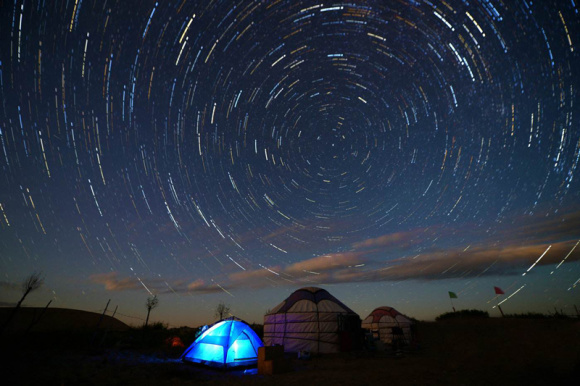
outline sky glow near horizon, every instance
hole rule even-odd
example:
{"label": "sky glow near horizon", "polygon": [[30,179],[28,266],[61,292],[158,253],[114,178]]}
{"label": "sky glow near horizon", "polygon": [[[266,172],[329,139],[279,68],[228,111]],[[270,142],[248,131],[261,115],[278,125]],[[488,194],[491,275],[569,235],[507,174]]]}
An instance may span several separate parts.
{"label": "sky glow near horizon", "polygon": [[146,297],[157,293],[161,301],[156,316],[177,325],[210,322],[217,301],[226,301],[236,315],[254,322],[299,287],[322,286],[364,317],[377,306],[391,306],[418,318],[431,318],[450,309],[447,291],[458,293],[455,306],[490,310],[496,303],[492,286],[500,286],[510,298],[502,306],[506,312],[553,311],[554,307],[573,314],[580,280],[580,192],[578,180],[580,153],[579,69],[580,15],[575,1],[536,2],[526,1],[361,1],[351,2],[233,1],[51,2],[13,0],[0,5],[0,300],[5,306],[19,300],[18,284],[29,272],[43,271],[47,283],[30,300],[32,306],[54,299],[54,306],[101,310],[109,298],[126,316],[142,317]]}

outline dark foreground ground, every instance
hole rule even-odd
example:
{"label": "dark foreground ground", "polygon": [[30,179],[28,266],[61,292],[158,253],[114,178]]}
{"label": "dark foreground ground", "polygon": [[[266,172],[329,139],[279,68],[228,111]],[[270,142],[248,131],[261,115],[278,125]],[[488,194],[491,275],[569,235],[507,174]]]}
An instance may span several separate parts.
{"label": "dark foreground ground", "polygon": [[[155,332],[112,333],[106,335],[90,333],[61,333],[30,332],[24,336],[16,334],[4,335],[0,343],[4,376],[3,385],[260,385],[442,385],[580,385],[580,320],[534,319],[492,319],[480,320],[459,320],[419,324],[420,347],[406,349],[402,357],[397,357],[391,351],[379,352],[365,351],[315,357],[308,360],[292,359],[293,371],[283,374],[265,376],[246,371],[218,371],[182,363],[177,359],[184,349],[164,346],[151,347],[151,337]],[[139,334],[150,334],[140,338]]]}

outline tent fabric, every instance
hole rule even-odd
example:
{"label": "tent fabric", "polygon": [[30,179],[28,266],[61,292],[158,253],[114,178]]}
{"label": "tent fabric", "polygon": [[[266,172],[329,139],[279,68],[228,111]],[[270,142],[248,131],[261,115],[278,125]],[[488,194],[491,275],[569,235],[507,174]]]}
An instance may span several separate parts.
{"label": "tent fabric", "polygon": [[286,352],[307,351],[317,353],[331,353],[352,349],[357,340],[357,335],[360,330],[360,317],[353,311],[324,289],[313,287],[307,287],[295,291],[285,300],[264,316],[264,345],[283,345]]}
{"label": "tent fabric", "polygon": [[[404,339],[404,343],[408,344],[412,343],[413,335],[414,322],[410,319],[392,307],[379,307],[372,311],[362,322],[362,328],[370,330],[376,339],[388,344],[392,344],[395,339],[400,338]],[[402,336],[395,336],[393,333],[393,328],[395,328],[395,332],[403,330],[402,331]],[[401,330],[396,330],[396,328],[400,328]]]}
{"label": "tent fabric", "polygon": [[247,366],[257,364],[258,348],[263,346],[262,342],[248,324],[238,319],[232,318],[227,318],[216,323],[202,333],[182,355],[181,359],[184,361],[204,364],[212,366],[225,367]]}

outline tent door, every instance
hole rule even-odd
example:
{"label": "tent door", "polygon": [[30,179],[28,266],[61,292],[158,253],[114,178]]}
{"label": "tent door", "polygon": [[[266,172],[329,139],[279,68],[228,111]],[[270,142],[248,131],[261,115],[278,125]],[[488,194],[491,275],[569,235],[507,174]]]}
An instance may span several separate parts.
{"label": "tent door", "polygon": [[235,347],[235,354],[233,360],[234,362],[239,361],[246,361],[256,359],[258,355],[257,351],[253,344],[251,338],[245,333],[247,332],[243,332],[239,336],[234,343]]}

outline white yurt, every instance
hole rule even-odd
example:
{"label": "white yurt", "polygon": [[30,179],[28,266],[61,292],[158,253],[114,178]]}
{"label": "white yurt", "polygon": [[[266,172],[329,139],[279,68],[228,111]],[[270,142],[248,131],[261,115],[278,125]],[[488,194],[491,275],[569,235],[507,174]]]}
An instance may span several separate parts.
{"label": "white yurt", "polygon": [[362,328],[370,330],[373,334],[375,338],[387,344],[392,344],[395,339],[403,340],[404,341],[399,343],[411,344],[413,342],[414,322],[409,318],[391,307],[378,307],[369,314],[362,322]]}
{"label": "white yurt", "polygon": [[359,347],[361,334],[360,326],[361,321],[358,315],[324,289],[313,287],[307,287],[295,291],[285,300],[264,316],[264,342],[265,346],[278,345],[283,345],[286,352],[295,352],[306,351],[314,353],[332,353],[342,351],[349,351]]}

